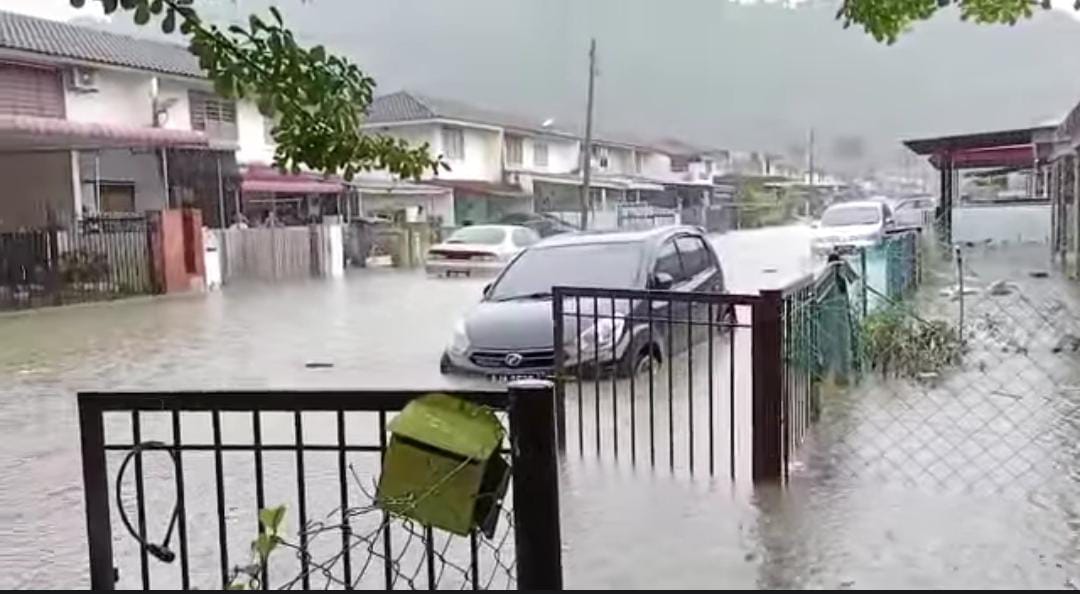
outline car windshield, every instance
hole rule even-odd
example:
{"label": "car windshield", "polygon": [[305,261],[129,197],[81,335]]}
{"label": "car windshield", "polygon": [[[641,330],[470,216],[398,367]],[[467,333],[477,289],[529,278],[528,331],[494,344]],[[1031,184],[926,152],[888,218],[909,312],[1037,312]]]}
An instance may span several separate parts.
{"label": "car windshield", "polygon": [[489,300],[498,301],[550,295],[553,286],[601,287],[610,288],[633,288],[637,282],[641,258],[641,252],[636,243],[602,243],[573,245],[532,249],[527,251],[510,265],[489,293]]}
{"label": "car windshield", "polygon": [[822,218],[822,225],[830,227],[840,226],[876,224],[880,222],[881,216],[879,208],[874,206],[847,206],[849,207],[831,208],[826,210]]}
{"label": "car windshield", "polygon": [[446,242],[449,244],[474,244],[497,245],[504,242],[506,235],[506,229],[498,227],[468,227],[458,230],[453,233]]}

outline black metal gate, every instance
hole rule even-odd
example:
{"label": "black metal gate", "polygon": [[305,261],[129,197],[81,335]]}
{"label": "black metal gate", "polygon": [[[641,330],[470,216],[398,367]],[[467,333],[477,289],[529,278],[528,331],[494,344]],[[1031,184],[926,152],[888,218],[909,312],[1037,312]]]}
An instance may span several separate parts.
{"label": "black metal gate", "polygon": [[639,463],[683,473],[751,477],[755,480],[779,479],[784,419],[781,350],[783,293],[772,291],[749,295],[585,288],[555,287],[553,297],[557,412],[562,448],[634,465]]}
{"label": "black metal gate", "polygon": [[454,394],[494,408],[509,425],[506,454],[511,462],[512,484],[493,535],[474,532],[464,539],[388,515],[374,505],[374,480],[380,474],[389,420],[420,392],[298,391],[224,392],[80,393],[79,409],[92,589],[127,587],[186,589],[227,587],[248,570],[254,538],[263,533],[260,510],[284,504],[287,515],[280,553],[255,570],[262,588],[354,588],[561,589],[562,583],[553,392],[547,381],[512,385],[509,391],[461,392]]}

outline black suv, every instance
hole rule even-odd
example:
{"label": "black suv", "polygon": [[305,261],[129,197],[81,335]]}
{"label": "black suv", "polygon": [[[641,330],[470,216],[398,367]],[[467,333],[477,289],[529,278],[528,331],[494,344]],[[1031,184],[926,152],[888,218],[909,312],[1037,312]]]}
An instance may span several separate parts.
{"label": "black suv", "polygon": [[[712,246],[700,229],[692,227],[668,227],[645,231],[553,236],[528,248],[511,261],[494,282],[485,288],[483,299],[457,323],[451,342],[442,356],[440,367],[443,373],[466,373],[493,376],[549,374],[554,367],[553,324],[551,293],[554,286],[724,293],[725,287],[721,264]],[[591,299],[567,300],[563,310],[569,314],[564,325],[564,359],[568,365],[603,368],[624,375],[636,374],[648,365],[659,365],[668,358],[663,323],[649,330],[646,322],[635,321],[631,328],[624,323],[627,317],[646,319],[648,302],[635,301],[633,313],[627,300],[615,300],[613,312],[610,299],[598,301],[595,325]],[[719,322],[733,322],[734,312],[730,308],[714,310]],[[652,318],[666,318],[668,303],[655,302]],[[687,313],[671,312],[678,319],[686,319]],[[576,308],[580,308],[580,329],[577,322]]]}

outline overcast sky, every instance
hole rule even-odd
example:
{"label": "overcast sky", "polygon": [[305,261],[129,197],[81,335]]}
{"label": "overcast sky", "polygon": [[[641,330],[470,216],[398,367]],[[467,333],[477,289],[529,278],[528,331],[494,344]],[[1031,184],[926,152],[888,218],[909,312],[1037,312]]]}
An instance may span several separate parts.
{"label": "overcast sky", "polygon": [[[951,13],[919,25],[894,46],[881,46],[856,29],[845,30],[834,20],[835,0],[804,1],[797,9],[728,0],[307,0],[276,0],[301,38],[347,54],[376,78],[381,92],[411,88],[488,107],[534,115],[538,121],[554,116],[564,127],[579,125],[584,107],[587,44],[590,37],[598,39],[600,75],[597,81],[597,122],[600,129],[648,138],[678,137],[714,147],[769,150],[802,158],[809,128],[815,128],[817,162],[851,172],[904,164],[900,139],[923,135],[1033,125],[1061,118],[1080,98],[1080,77],[1066,77],[1067,72],[1080,72],[1080,21],[1071,9],[1045,14],[1015,27],[982,27],[961,22]],[[0,8],[61,20],[86,15],[100,8],[71,9],[67,0],[0,0]],[[197,0],[195,5],[214,18],[234,18],[265,9],[270,0]],[[123,32],[141,31],[126,18],[108,27]]]}

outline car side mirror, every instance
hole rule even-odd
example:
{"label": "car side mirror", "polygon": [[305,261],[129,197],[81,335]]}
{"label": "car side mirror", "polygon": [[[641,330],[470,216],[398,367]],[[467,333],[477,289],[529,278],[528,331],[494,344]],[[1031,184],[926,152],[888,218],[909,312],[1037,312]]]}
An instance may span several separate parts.
{"label": "car side mirror", "polygon": [[819,228],[821,224],[819,220],[815,220],[810,223],[811,228]]}
{"label": "car side mirror", "polygon": [[651,280],[651,289],[656,290],[668,290],[674,285],[674,279],[671,274],[664,272],[659,272],[654,274]]}
{"label": "car side mirror", "polygon": [[484,297],[487,297],[490,293],[493,287],[493,283],[487,283],[483,288],[482,293]]}

